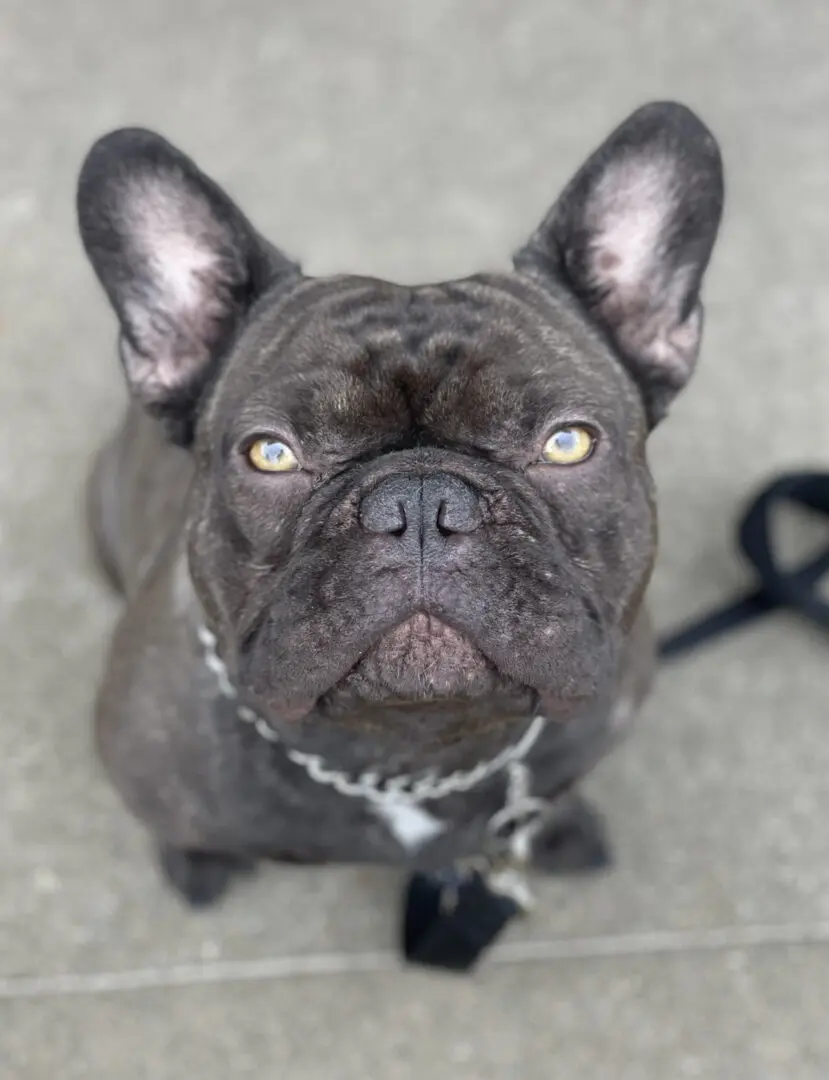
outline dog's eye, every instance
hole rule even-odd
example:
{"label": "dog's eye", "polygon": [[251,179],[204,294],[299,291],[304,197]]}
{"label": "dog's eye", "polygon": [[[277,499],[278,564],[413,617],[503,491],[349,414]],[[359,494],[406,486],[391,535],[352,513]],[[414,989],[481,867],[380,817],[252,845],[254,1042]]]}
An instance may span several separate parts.
{"label": "dog's eye", "polygon": [[573,465],[583,462],[592,454],[596,441],[594,435],[584,427],[576,425],[562,427],[553,432],[544,445],[542,456],[546,462],[557,465]]}
{"label": "dog's eye", "polygon": [[247,457],[250,463],[256,470],[264,472],[284,472],[297,470],[299,466],[298,460],[289,446],[282,441],[266,438],[260,438],[253,442],[247,450]]}

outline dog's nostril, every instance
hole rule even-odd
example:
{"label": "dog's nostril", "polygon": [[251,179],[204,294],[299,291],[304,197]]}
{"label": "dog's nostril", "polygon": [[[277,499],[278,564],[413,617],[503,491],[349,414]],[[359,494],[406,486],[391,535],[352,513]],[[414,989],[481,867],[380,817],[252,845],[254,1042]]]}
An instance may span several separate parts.
{"label": "dog's nostril", "polygon": [[437,509],[436,522],[438,532],[445,537],[455,534],[470,534],[479,528],[482,522],[481,515],[477,499],[472,491],[465,485],[451,486],[448,498],[441,498]]}
{"label": "dog's nostril", "polygon": [[405,533],[407,526],[407,521],[405,508],[402,502],[398,502],[397,527],[387,530],[390,534],[396,537],[400,537]]}
{"label": "dog's nostril", "polygon": [[446,502],[442,501],[439,507],[437,517],[437,528],[441,535],[448,536],[456,531],[447,525],[447,509]]}
{"label": "dog's nostril", "polygon": [[392,488],[382,485],[362,500],[360,508],[360,523],[365,530],[372,533],[402,537],[406,531],[408,523],[405,505]]}

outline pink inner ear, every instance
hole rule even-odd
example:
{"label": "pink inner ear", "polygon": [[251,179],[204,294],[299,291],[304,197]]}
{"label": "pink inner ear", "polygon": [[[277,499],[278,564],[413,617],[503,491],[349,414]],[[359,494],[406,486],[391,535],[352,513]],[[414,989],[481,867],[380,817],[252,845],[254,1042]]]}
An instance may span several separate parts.
{"label": "pink inner ear", "polygon": [[227,246],[228,239],[203,196],[174,185],[169,177],[144,177],[133,182],[124,201],[128,217],[126,224],[137,254],[142,261],[158,295],[164,298],[164,306],[169,312],[197,312],[215,288],[220,274],[220,254]]}
{"label": "pink inner ear", "polygon": [[157,289],[169,298],[170,307],[183,312],[197,311],[205,301],[205,290],[211,279],[215,279],[219,260],[215,253],[202,247],[190,237],[173,232],[159,234],[157,242],[151,249],[150,257]]}
{"label": "pink inner ear", "polygon": [[177,186],[170,177],[142,177],[133,182],[125,200],[125,227],[140,267],[141,287],[124,301],[123,313],[139,352],[125,342],[122,351],[129,379],[146,401],[160,400],[172,390],[187,384],[210,359],[211,350],[229,313],[227,288],[235,284],[234,277],[244,271],[227,260],[228,238],[203,196]]}
{"label": "pink inner ear", "polygon": [[681,197],[674,162],[668,157],[629,159],[608,166],[586,205],[586,223],[591,235],[589,269],[591,282],[600,298],[596,310],[627,355],[654,369],[661,369],[662,377],[678,387],[687,379],[695,359],[700,337],[700,317],[697,308],[681,323],[681,313],[694,267],[675,265],[667,248]]}
{"label": "pink inner ear", "polygon": [[[659,290],[666,285],[660,274],[660,259],[664,253],[665,234],[675,213],[678,201],[675,166],[671,158],[661,157],[647,160],[629,159],[610,165],[597,184],[586,205],[586,223],[591,234],[591,271],[594,282],[602,291],[610,289],[628,296],[637,295],[644,301],[649,290]],[[652,302],[659,303],[660,297],[653,297]]]}

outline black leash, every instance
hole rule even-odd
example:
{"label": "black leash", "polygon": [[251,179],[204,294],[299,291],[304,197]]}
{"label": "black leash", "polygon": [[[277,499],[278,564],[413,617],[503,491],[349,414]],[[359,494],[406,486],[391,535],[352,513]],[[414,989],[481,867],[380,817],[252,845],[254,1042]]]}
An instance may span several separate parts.
{"label": "black leash", "polygon": [[[659,656],[668,660],[783,607],[792,610],[829,631],[829,603],[821,599],[816,586],[822,576],[829,571],[829,547],[803,566],[784,572],[772,544],[772,522],[774,511],[787,501],[829,517],[829,473],[805,472],[783,476],[761,490],[749,504],[738,527],[738,545],[757,574],[758,585],[751,591],[668,635],[659,644]],[[457,972],[469,971],[521,909],[515,901],[492,887],[492,883],[478,871],[466,874],[456,869],[444,874],[412,874],[406,886],[401,934],[403,956],[410,962]]]}
{"label": "black leash", "polygon": [[660,642],[659,652],[662,659],[669,659],[780,608],[792,609],[824,629],[829,629],[829,604],[820,598],[816,586],[822,576],[829,571],[829,547],[803,566],[788,570],[782,570],[772,542],[772,526],[774,511],[787,501],[829,517],[829,473],[803,473],[784,475],[760,491],[750,503],[738,527],[738,545],[755,570],[758,582],[754,590],[669,635]]}

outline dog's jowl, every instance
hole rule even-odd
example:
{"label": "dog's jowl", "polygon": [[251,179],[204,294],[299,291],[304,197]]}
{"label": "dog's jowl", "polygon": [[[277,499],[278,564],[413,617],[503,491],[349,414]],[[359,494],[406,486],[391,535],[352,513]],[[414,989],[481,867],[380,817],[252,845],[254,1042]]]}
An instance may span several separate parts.
{"label": "dog's jowl", "polygon": [[114,132],[92,147],[81,172],[77,204],[84,247],[119,320],[119,350],[131,402],[96,460],[89,484],[90,521],[99,562],[124,599],[97,705],[97,741],[106,768],[129,807],[150,830],[168,880],[193,903],[208,903],[258,860],[403,862],[427,870],[510,845],[537,866],[567,871],[601,864],[607,856],[601,823],[574,787],[621,733],[647,691],[653,649],[642,601],[654,558],[656,528],[646,438],[693,371],[701,334],[700,286],[720,220],[723,192],[720,155],[712,135],[686,107],[661,102],[638,110],[590,157],[516,256],[513,270],[413,288],[351,275],[315,279],[259,234],[225,193],[160,136],[136,128]]}

